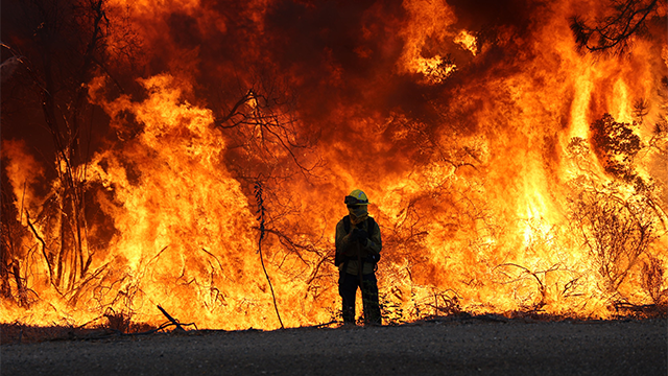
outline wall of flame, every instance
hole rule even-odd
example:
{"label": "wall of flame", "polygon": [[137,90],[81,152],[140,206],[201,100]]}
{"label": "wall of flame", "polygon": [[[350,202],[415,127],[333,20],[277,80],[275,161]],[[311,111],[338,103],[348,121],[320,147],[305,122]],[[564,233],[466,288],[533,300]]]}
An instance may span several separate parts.
{"label": "wall of flame", "polygon": [[[106,3],[108,18],[125,20],[142,45],[134,72],[121,79],[133,89],[121,94],[102,71],[88,83],[88,100],[105,113],[100,129],[110,129],[87,162],[78,167],[101,220],[89,220],[85,247],[92,257],[88,274],[64,291],[50,285],[38,240],[29,230],[20,239],[21,263],[31,295],[27,306],[10,297],[2,298],[0,321],[40,325],[104,325],[103,316],[121,314],[135,322],[158,325],[166,320],[155,306],[160,305],[183,322],[195,322],[199,328],[276,329],[279,325],[257,251],[259,235],[253,184],[262,180],[268,218],[263,255],[283,320],[290,327],[319,324],[336,317],[339,306],[333,257],[334,225],[346,212],[342,197],[355,188],[363,189],[371,199],[370,211],[380,224],[385,245],[378,273],[386,323],[463,310],[476,313],[540,312],[576,317],[614,317],[613,301],[643,305],[657,301],[643,287],[643,266],[651,259],[668,268],[666,149],[646,149],[633,161],[640,176],[655,183],[654,238],[641,258],[629,266],[629,275],[614,292],[607,287],[600,263],[569,211],[583,175],[601,187],[614,181],[595,152],[588,154],[589,170],[578,169],[568,148],[574,138],[590,139],[590,125],[607,113],[620,122],[634,122],[633,103],[644,98],[649,110],[634,130],[647,146],[657,136],[653,125],[666,121],[666,75],[668,66],[664,8],[659,7],[651,26],[665,31],[634,40],[623,56],[578,52],[567,18],[575,13],[594,18],[605,10],[599,1],[534,1],[477,2],[406,0],[402,2],[226,1],[171,0],[158,2],[113,0]],[[17,221],[27,228],[25,209],[35,214],[59,184],[48,180],[49,157],[40,158],[28,137],[2,138],[3,174],[13,194]],[[250,91],[261,94],[241,104],[237,117],[227,117],[236,102]],[[635,194],[632,184],[618,183],[617,190],[628,200]],[[666,302],[667,274],[661,273],[659,301]],[[109,35],[109,48],[127,35],[117,31]],[[49,229],[37,222],[38,231],[47,238]],[[46,247],[58,247],[55,237]]]}

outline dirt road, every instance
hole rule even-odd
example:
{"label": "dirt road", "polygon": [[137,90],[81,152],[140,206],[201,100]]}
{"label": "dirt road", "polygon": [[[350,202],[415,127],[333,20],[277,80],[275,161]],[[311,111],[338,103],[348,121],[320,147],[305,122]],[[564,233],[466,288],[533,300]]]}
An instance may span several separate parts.
{"label": "dirt road", "polygon": [[0,375],[4,376],[23,375],[333,375],[619,375],[668,376],[668,327],[665,320],[614,322],[543,322],[470,320],[463,322],[429,322],[393,327],[321,329],[303,328],[264,332],[259,331],[225,332],[221,331],[184,334],[154,334],[149,336],[119,337],[109,339],[52,341],[39,343],[2,345]]}

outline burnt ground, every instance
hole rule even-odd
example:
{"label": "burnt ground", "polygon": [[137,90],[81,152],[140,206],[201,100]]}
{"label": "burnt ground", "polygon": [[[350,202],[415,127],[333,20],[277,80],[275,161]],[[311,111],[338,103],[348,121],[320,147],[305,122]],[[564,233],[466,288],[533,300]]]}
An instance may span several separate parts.
{"label": "burnt ground", "polygon": [[301,328],[271,331],[196,331],[185,333],[158,333],[140,336],[111,336],[101,339],[100,333],[88,333],[93,339],[70,334],[72,338],[31,343],[5,343],[0,348],[2,375],[249,375],[504,375],[668,375],[668,326],[665,319],[614,321],[560,321],[556,322],[494,319],[489,318],[452,321],[430,321],[391,327],[315,328]]}

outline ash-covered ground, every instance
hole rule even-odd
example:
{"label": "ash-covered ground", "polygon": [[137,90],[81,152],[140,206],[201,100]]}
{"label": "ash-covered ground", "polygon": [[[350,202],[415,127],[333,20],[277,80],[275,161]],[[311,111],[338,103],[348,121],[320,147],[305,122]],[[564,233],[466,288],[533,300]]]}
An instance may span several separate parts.
{"label": "ash-covered ground", "polygon": [[106,338],[53,340],[36,343],[11,343],[1,345],[1,375],[243,375],[642,375],[668,375],[668,326],[665,319],[614,321],[562,321],[558,322],[480,319],[453,321],[430,321],[391,327],[362,327],[327,329],[301,328],[271,331],[201,331],[178,334],[154,334],[142,336],[114,336]]}

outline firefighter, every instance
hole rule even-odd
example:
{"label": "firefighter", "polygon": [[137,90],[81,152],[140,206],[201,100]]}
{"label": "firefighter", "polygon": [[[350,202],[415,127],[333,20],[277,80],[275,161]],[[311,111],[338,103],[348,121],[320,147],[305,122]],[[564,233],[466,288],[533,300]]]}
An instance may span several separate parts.
{"label": "firefighter", "polygon": [[344,198],[349,214],[339,221],[336,227],[335,246],[336,250],[335,263],[339,270],[339,293],[342,299],[342,313],[344,324],[355,324],[355,304],[357,288],[361,288],[364,318],[365,325],[381,325],[381,317],[379,303],[377,280],[375,273],[382,248],[380,228],[373,218],[368,215],[368,198],[363,191],[356,189]]}

